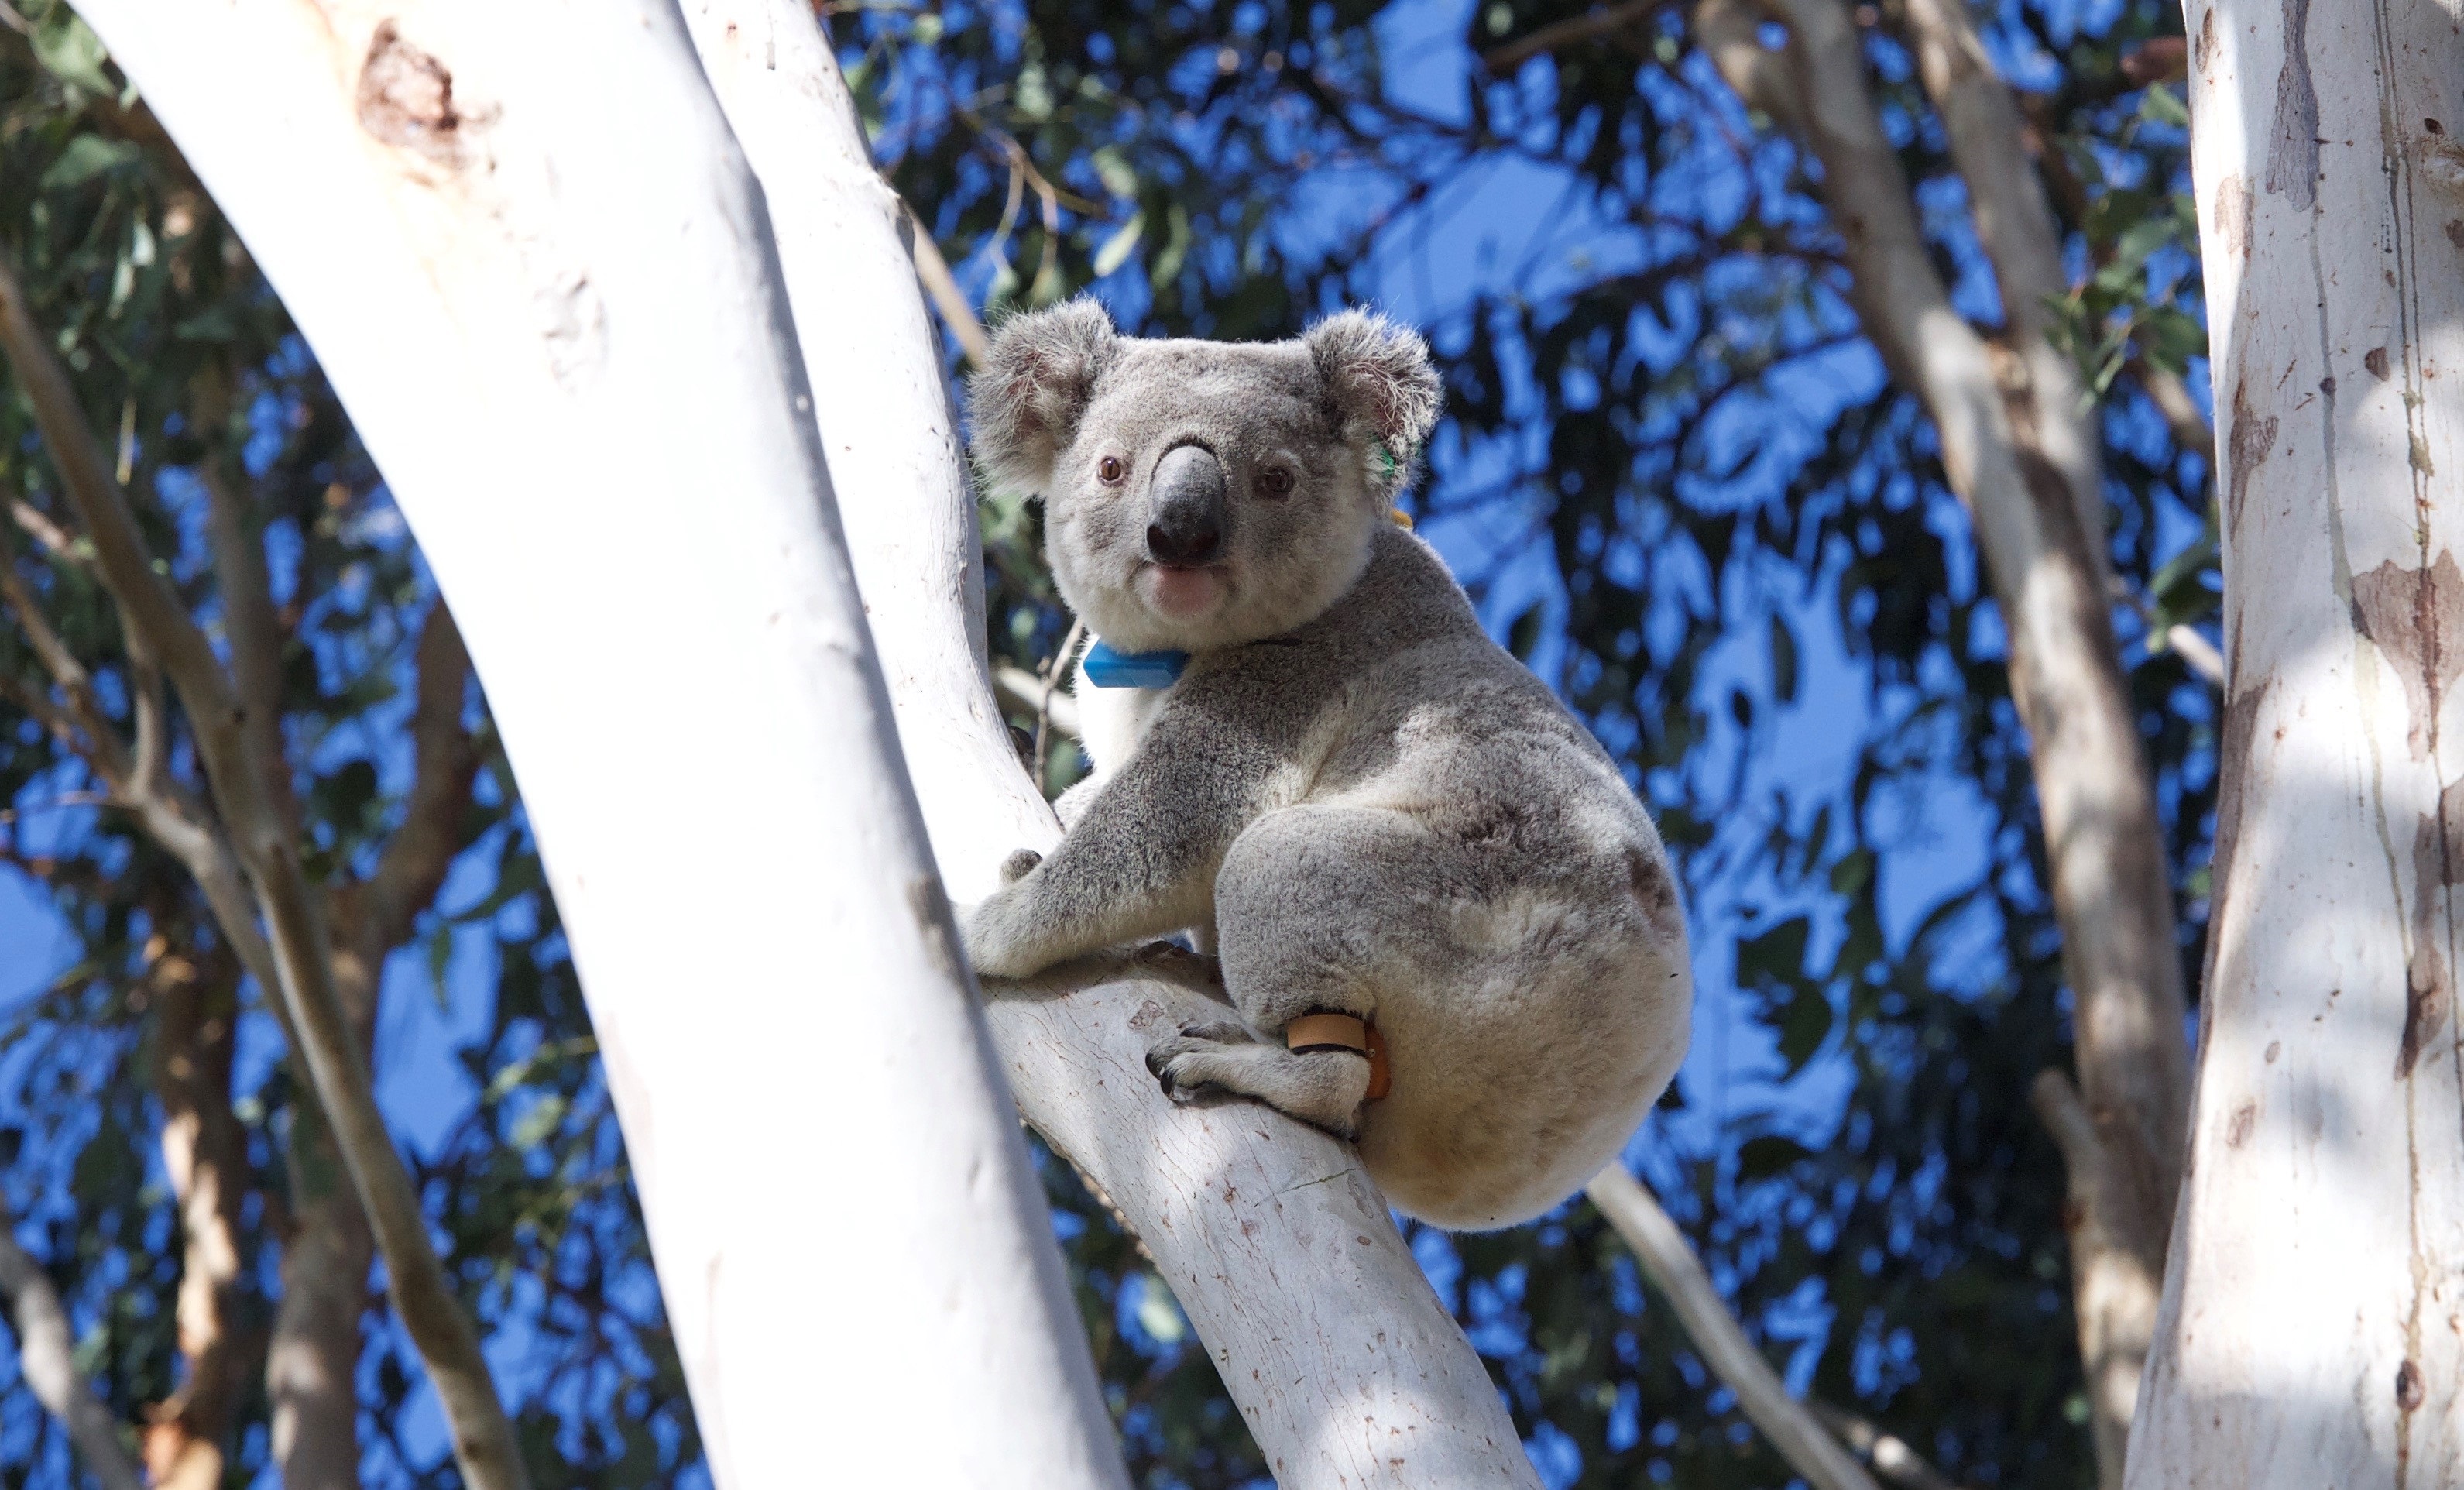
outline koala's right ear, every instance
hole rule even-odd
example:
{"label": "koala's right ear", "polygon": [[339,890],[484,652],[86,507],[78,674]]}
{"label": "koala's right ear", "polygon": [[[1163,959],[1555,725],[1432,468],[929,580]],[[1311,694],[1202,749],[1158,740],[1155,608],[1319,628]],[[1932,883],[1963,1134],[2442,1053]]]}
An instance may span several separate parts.
{"label": "koala's right ear", "polygon": [[981,367],[969,381],[976,454],[987,476],[999,486],[1039,493],[1049,480],[1057,455],[1074,436],[1100,376],[1113,362],[1118,339],[1108,313],[1097,300],[1083,297],[1059,307],[1014,317],[998,327]]}

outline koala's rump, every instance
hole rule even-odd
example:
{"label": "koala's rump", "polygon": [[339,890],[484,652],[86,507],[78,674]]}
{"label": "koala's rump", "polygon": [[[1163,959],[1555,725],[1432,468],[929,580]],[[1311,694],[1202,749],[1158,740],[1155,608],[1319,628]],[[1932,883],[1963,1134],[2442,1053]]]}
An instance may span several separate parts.
{"label": "koala's rump", "polygon": [[1394,1090],[1366,1110],[1359,1143],[1365,1165],[1392,1201],[1408,1213],[1454,1229],[1489,1229],[1520,1222],[1558,1203],[1617,1154],[1665,1085],[1686,1047],[1691,996],[1683,926],[1657,835],[1612,764],[1546,694],[1508,679],[1490,685],[1457,658],[1441,669],[1454,690],[1389,690],[1383,710],[1355,698],[1353,722],[1376,728],[1331,751],[1313,810],[1375,819],[1384,829],[1350,833],[1350,852],[1331,856],[1325,891],[1290,884],[1287,915],[1311,903],[1378,923],[1353,976],[1370,995],[1390,1047]]}
{"label": "koala's rump", "polygon": [[1595,903],[1550,903],[1544,891],[1519,905],[1460,907],[1455,920],[1475,924],[1462,939],[1420,949],[1408,975],[1385,980],[1376,1011],[1395,1072],[1393,1090],[1365,1112],[1359,1147],[1366,1167],[1393,1202],[1408,1213],[1451,1229],[1483,1230],[1514,1224],[1556,1205],[1617,1153],[1672,1075],[1687,1044],[1691,983],[1659,940],[1639,933],[1636,917]]}

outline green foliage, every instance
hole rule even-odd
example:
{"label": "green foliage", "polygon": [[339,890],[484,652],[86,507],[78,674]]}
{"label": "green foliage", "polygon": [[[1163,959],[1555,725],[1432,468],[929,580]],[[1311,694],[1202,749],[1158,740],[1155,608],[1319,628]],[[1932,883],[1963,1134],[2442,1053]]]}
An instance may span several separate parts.
{"label": "green foliage", "polygon": [[[436,590],[339,404],[250,257],[148,115],[121,95],[99,45],[64,2],[28,7],[31,35],[0,31],[0,245],[71,370],[90,426],[117,458],[161,565],[216,645],[225,643],[225,603],[207,546],[201,471],[242,490],[269,557],[282,639],[282,708],[312,880],[335,888],[366,875],[404,822],[413,648]],[[671,1486],[699,1454],[585,1011],[509,772],[474,690],[464,717],[484,759],[474,798],[451,832],[462,852],[443,898],[395,969],[377,1053],[383,1080],[423,963],[455,1069],[427,1071],[448,1127],[414,1152],[414,1171],[451,1277],[483,1326],[524,1340],[514,1402],[539,1485]],[[10,1115],[0,1185],[70,1306],[83,1366],[131,1432],[178,1385],[179,1227],[157,1151],[158,1007],[148,981],[166,955],[213,959],[222,942],[188,878],[115,806],[73,745],[30,712],[51,682],[11,617],[0,629],[0,859],[49,899],[78,943],[74,962],[35,997],[0,1012],[0,1111]],[[95,678],[103,710],[124,736],[137,676],[14,379],[0,379],[0,557]],[[285,1150],[304,1115],[257,988],[244,986],[232,1108],[247,1134],[244,1327],[261,1333],[275,1307],[292,1194]],[[442,1445],[397,1436],[422,1371],[407,1342],[380,1310],[360,1380],[370,1484],[450,1484]],[[0,1384],[0,1479],[67,1484],[67,1449],[10,1367]],[[266,1397],[252,1387],[230,1437],[227,1484],[257,1483],[269,1457]],[[177,717],[172,773],[204,796]],[[48,553],[42,534],[69,535],[66,553]]]}

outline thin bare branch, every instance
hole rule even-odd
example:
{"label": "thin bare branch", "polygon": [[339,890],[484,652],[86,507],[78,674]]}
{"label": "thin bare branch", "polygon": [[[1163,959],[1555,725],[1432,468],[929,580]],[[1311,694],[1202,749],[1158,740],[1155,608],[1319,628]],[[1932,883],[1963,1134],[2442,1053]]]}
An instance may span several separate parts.
{"label": "thin bare branch", "polygon": [[1555,21],[1511,42],[1506,43],[1481,55],[1482,67],[1491,77],[1505,77],[1532,57],[1630,31],[1670,4],[1672,0],[1623,0],[1617,4],[1579,16]]}
{"label": "thin bare branch", "polygon": [[19,1338],[21,1372],[39,1403],[63,1426],[85,1467],[109,1490],[144,1490],[144,1481],[135,1461],[120,1439],[118,1425],[75,1363],[75,1336],[56,1294],[43,1269],[13,1238],[13,1218],[0,1211],[0,1295],[7,1296]]}
{"label": "thin bare branch", "polygon": [[55,559],[80,564],[87,560],[76,551],[75,538],[37,508],[21,498],[11,500],[11,516],[15,525],[38,541]]}
{"label": "thin bare branch", "polygon": [[2226,687],[2227,675],[2225,659],[2215,645],[2190,625],[2176,624],[2167,628],[2163,634],[2166,646],[2180,656],[2189,668],[2211,686],[2221,690]]}
{"label": "thin bare branch", "polygon": [[297,846],[264,783],[283,763],[254,758],[241,701],[207,640],[164,575],[156,573],[125,493],[121,489],[52,346],[34,320],[13,269],[0,264],[0,346],[26,391],[63,485],[96,547],[99,573],[129,619],[133,647],[141,635],[181,695],[208,779],[264,913],[280,994],[317,1092],[385,1256],[395,1308],[420,1352],[443,1405],[464,1479],[479,1490],[527,1490],[527,1478],[515,1437],[469,1316],[453,1295],[429,1233],[425,1212],[374,1098],[372,1078],[333,984],[327,928],[300,867]]}
{"label": "thin bare branch", "polygon": [[1826,1402],[1809,1399],[1808,1407],[1826,1428],[1869,1463],[1881,1478],[1904,1490],[1960,1490],[1958,1486],[1901,1438],[1881,1429],[1860,1415]]}
{"label": "thin bare branch", "polygon": [[2182,450],[2205,455],[2212,462],[2216,451],[2212,428],[2180,375],[2138,358],[2131,364],[2131,371],[2166,420],[2174,442]]}
{"label": "thin bare branch", "polygon": [[1046,770],[1053,729],[1053,712],[1056,702],[1067,701],[1074,723],[1076,703],[1059,692],[1059,679],[1069,665],[1086,631],[1085,619],[1074,617],[1059,646],[1035,678],[1035,727],[1033,737],[1031,775],[1039,790],[1046,790]]}
{"label": "thin bare branch", "polygon": [[1055,731],[1074,738],[1080,737],[1075,700],[1028,670],[1004,662],[993,668],[995,692],[1004,706],[1019,712],[1045,717]]}
{"label": "thin bare branch", "polygon": [[1879,1490],[1874,1480],[1802,1402],[1796,1400],[1742,1330],[1685,1238],[1650,1193],[1620,1164],[1612,1164],[1590,1182],[1586,1193],[1632,1250],[1650,1283],[1669,1302],[1704,1359],[1736,1395],[1741,1408],[1792,1467],[1817,1490]]}
{"label": "thin bare branch", "polygon": [[901,202],[906,210],[910,245],[919,279],[970,365],[980,365],[989,346],[984,325],[955,278],[931,231],[910,206]]}
{"label": "thin bare branch", "polygon": [[387,952],[404,942],[418,915],[430,905],[463,842],[461,830],[480,756],[462,719],[472,665],[455,624],[441,595],[430,607],[417,649],[417,701],[409,728],[414,750],[414,777],[402,822],[391,835],[367,887],[368,931]]}
{"label": "thin bare branch", "polygon": [[1763,45],[1758,30],[1764,18],[1753,0],[1698,0],[1689,22],[1698,43],[1743,102],[1777,121],[1789,134],[1802,136],[1803,126],[1785,60]]}
{"label": "thin bare branch", "polygon": [[2077,363],[2047,339],[2056,302],[2071,288],[2062,261],[2062,242],[2026,139],[2027,125],[2015,95],[1984,47],[1967,0],[1906,0],[1907,29],[1918,57],[1920,74],[1941,118],[1956,166],[1966,184],[1975,230],[1995,274],[2003,303],[2008,343],[2025,374],[2023,394],[2032,406],[2034,442],[2039,454],[2069,484],[2091,555],[2101,561],[2106,522],[2099,436]]}
{"label": "thin bare branch", "polygon": [[[286,632],[274,603],[262,536],[253,515],[210,456],[194,469],[208,495],[207,533],[213,560],[235,695],[242,716],[239,727],[249,751],[258,764],[264,792],[287,837],[297,839],[300,824],[282,736],[282,675]],[[198,427],[214,431],[221,424],[210,407],[199,407]],[[221,402],[219,390],[199,397],[201,406]],[[219,379],[208,378],[208,386],[218,390]]]}

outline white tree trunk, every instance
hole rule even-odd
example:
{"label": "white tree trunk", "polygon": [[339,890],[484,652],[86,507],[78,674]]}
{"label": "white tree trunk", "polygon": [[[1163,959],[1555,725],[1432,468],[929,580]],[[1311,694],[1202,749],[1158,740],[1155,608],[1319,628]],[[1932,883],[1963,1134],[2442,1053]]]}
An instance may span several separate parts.
{"label": "white tree trunk", "polygon": [[282,293],[412,522],[467,634],[517,767],[593,1010],[715,1476],[723,1488],[871,1481],[888,1457],[901,1484],[1041,1487],[1125,1483],[1045,1212],[957,955],[839,532],[763,206],[669,0],[370,5],[342,0],[78,0]]}
{"label": "white tree trunk", "polygon": [[2223,736],[2209,978],[2189,1166],[2128,1469],[2133,1487],[2450,1486],[2464,1480],[2464,1143],[2453,983],[2458,953],[2452,885],[2464,878],[2464,753],[2453,687],[2464,667],[2464,506],[2454,494],[2464,462],[2464,58],[2456,1],[2335,5],[2291,0],[2189,4],[2194,156],[2216,390],[2230,675]]}
{"label": "white tree trunk", "polygon": [[[1195,996],[1155,982],[1116,981],[1048,998],[993,1002],[992,1028],[1021,1109],[1125,1215],[1180,1300],[1284,1489],[1538,1484],[1487,1371],[1432,1291],[1350,1148],[1258,1105],[1177,1108],[1143,1066],[1147,1029],[1195,1003]],[[1050,848],[1059,826],[1021,766],[995,706],[983,652],[979,540],[915,266],[901,239],[903,208],[873,169],[836,65],[802,0],[683,0],[714,85],[766,189],[851,549],[936,857],[955,897],[971,902],[997,887],[1000,862],[1017,847]]]}

